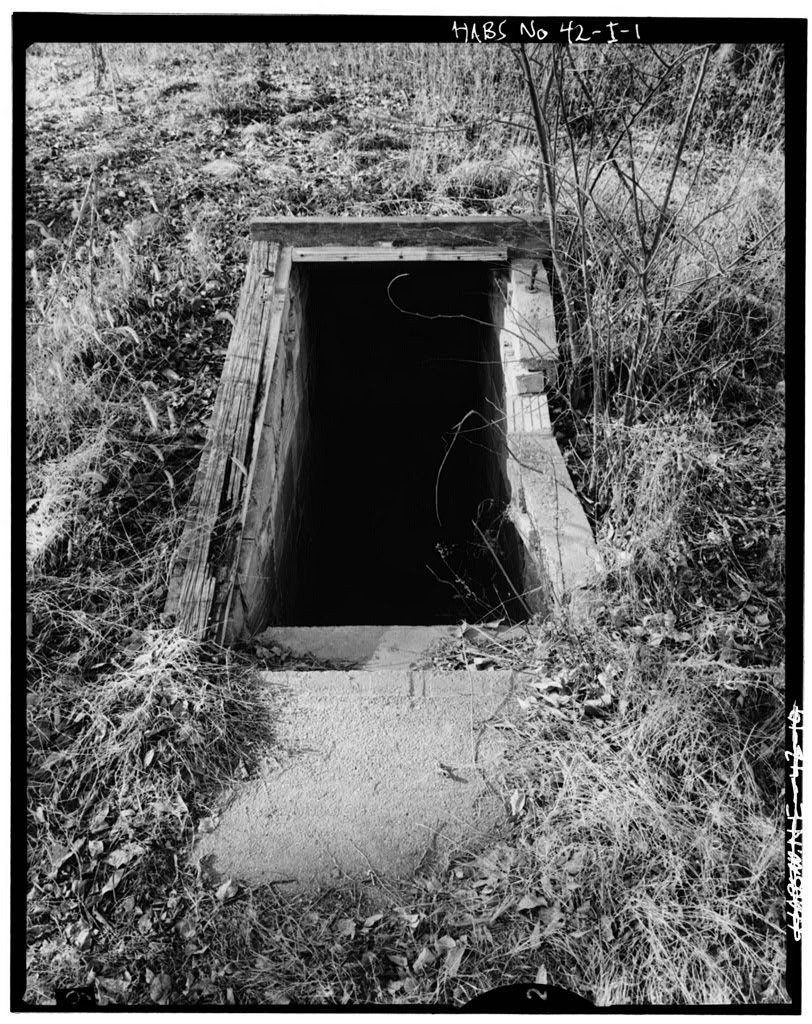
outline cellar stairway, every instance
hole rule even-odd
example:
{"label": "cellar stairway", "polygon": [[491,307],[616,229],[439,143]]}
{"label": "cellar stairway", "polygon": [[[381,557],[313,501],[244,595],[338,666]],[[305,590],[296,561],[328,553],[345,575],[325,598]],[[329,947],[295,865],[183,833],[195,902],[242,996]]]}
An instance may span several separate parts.
{"label": "cellar stairway", "polygon": [[215,878],[277,883],[295,889],[338,884],[348,878],[369,880],[413,874],[428,862],[477,850],[505,825],[506,816],[499,775],[513,736],[508,724],[515,705],[516,678],[511,671],[436,668],[432,657],[438,646],[459,636],[459,628],[439,626],[362,626],[354,627],[279,627],[266,630],[254,639],[258,652],[298,667],[262,673],[267,696],[278,714],[274,756],[264,762],[258,777],[245,782],[224,810],[215,828],[200,835],[195,855]]}

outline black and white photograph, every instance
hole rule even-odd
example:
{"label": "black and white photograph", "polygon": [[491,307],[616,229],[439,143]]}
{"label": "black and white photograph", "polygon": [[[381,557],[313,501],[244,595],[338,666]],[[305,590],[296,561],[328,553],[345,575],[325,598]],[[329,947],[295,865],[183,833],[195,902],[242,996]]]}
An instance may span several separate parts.
{"label": "black and white photograph", "polygon": [[11,1008],[18,1011],[169,1011],[569,1013],[800,1012],[802,915],[804,326],[807,20],[750,18],[372,13],[86,13],[13,15],[13,573],[12,644]]}

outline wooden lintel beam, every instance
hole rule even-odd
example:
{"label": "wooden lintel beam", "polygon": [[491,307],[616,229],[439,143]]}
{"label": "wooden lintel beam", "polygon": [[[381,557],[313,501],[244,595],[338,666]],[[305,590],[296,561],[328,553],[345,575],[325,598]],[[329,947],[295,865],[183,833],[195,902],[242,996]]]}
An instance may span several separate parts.
{"label": "wooden lintel beam", "polygon": [[374,262],[485,262],[508,263],[508,249],[493,246],[473,248],[466,247],[454,248],[422,247],[381,245],[377,246],[330,246],[296,247],[292,249],[293,262],[313,263]]}
{"label": "wooden lintel beam", "polygon": [[521,256],[537,258],[545,257],[549,250],[549,231],[545,221],[538,218],[511,216],[480,216],[446,217],[421,216],[417,217],[305,217],[254,218],[249,225],[253,241],[269,241],[298,248],[316,246],[371,246],[385,242],[399,246],[456,248],[487,245],[507,249],[512,259]]}

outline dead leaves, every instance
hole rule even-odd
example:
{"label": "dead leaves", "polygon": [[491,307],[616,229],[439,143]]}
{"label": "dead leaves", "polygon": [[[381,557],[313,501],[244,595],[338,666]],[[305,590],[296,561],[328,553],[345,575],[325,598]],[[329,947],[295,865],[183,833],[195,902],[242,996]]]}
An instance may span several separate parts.
{"label": "dead leaves", "polygon": [[353,939],[356,933],[356,922],[351,918],[342,918],[337,921],[335,927],[335,931],[338,936]]}
{"label": "dead leaves", "polygon": [[534,652],[536,643],[527,627],[522,625],[513,626],[505,625],[502,618],[485,623],[471,624],[464,621],[454,629],[453,636],[438,642],[433,649],[428,658],[433,666],[444,671],[490,671],[500,669],[523,668]]}
{"label": "dead leaves", "polygon": [[147,968],[147,979],[149,983],[149,994],[151,1001],[160,1005],[166,1005],[169,1001],[173,990],[172,979],[170,975],[165,973],[154,974]]}
{"label": "dead leaves", "polygon": [[556,902],[551,906],[545,898],[528,893],[520,899],[516,906],[516,911],[530,911],[534,920],[534,927],[528,942],[529,948],[537,948],[543,938],[547,937],[562,929],[565,922],[565,915],[560,903]]}
{"label": "dead leaves", "polygon": [[443,971],[445,978],[450,979],[456,977],[459,970],[466,951],[466,938],[463,936],[459,941],[451,940],[453,944],[447,951],[444,964]]}
{"label": "dead leaves", "polygon": [[236,898],[240,891],[240,884],[229,878],[218,887],[215,894],[217,899],[222,902],[229,902]]}
{"label": "dead leaves", "polygon": [[552,672],[524,672],[519,675],[526,687],[524,696],[519,695],[516,699],[521,710],[533,717],[545,714],[576,720],[582,717],[593,717],[602,718],[609,714],[615,702],[615,691],[620,675],[618,667],[610,662],[603,669],[597,670],[590,664],[583,662],[575,666],[563,666]]}
{"label": "dead leaves", "polygon": [[527,910],[532,910],[541,907],[547,907],[547,902],[543,899],[535,896],[531,894],[527,894],[520,899],[515,908],[520,911]]}
{"label": "dead leaves", "polygon": [[[136,843],[128,842],[115,849],[104,858],[104,862],[116,869],[121,868],[140,857],[145,853],[144,847]],[[96,843],[97,847],[103,845],[100,843]]]}
{"label": "dead leaves", "polygon": [[118,869],[113,872],[102,887],[99,893],[100,896],[104,896],[107,893],[112,893],[116,888],[124,876],[125,873],[123,869]]}
{"label": "dead leaves", "polygon": [[413,963],[412,968],[415,973],[420,973],[424,971],[434,963],[437,958],[437,954],[431,950],[425,945],[421,951],[415,959]]}

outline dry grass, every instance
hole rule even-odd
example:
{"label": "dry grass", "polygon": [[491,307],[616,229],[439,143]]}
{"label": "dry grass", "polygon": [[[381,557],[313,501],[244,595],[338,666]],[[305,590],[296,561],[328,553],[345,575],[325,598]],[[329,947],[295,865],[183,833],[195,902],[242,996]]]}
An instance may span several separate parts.
{"label": "dry grass", "polygon": [[[519,877],[550,906],[568,904],[581,923],[578,939],[565,927],[551,941],[546,956],[562,980],[576,972],[598,1004],[627,1003],[678,1004],[697,1001],[726,1003],[780,1000],[782,983],[777,954],[781,945],[782,822],[777,804],[770,811],[754,775],[754,765],[766,756],[760,744],[767,742],[773,766],[781,755],[776,737],[781,708],[775,689],[761,690],[756,679],[747,699],[751,707],[770,708],[769,718],[750,734],[719,670],[691,671],[656,660],[650,666],[615,662],[617,710],[596,728],[594,720],[540,743],[537,731],[528,729],[527,742],[535,743],[539,762],[532,768],[525,762],[516,782],[529,797],[522,832],[528,858]],[[764,934],[761,942],[753,944],[753,929]],[[538,717],[547,718],[551,711],[542,705]]]}
{"label": "dry grass", "polygon": [[[601,409],[571,408],[566,387],[554,398],[562,444],[595,525],[608,573],[592,604],[590,625],[535,624],[529,637],[487,648],[493,661],[527,671],[518,756],[506,767],[506,796],[516,811],[500,845],[403,883],[285,898],[271,888],[218,888],[186,863],[190,846],[216,795],[249,772],[258,745],[271,737],[273,712],[236,654],[193,644],[160,626],[168,572],[218,376],[244,262],[244,220],[250,214],[529,213],[537,185],[533,128],[520,69],[501,47],[148,45],[109,46],[117,92],[94,93],[89,57],[76,46],[40,47],[28,64],[32,217],[26,255],[28,291],[28,458],[29,1000],[48,1004],[57,985],[94,984],[101,1001],[117,1004],[460,1003],[494,986],[542,978],[601,1003],[785,1002],[781,848],[783,595],[782,415],[783,301],[782,93],[766,50],[743,83],[713,64],[672,194],[673,223],[644,297],[620,247],[639,260],[640,226],[617,173],[597,173],[609,139],[643,94],[656,58],[627,48],[577,51],[578,69],[593,91],[595,117],[572,124],[575,160],[561,116],[554,141],[560,212],[578,325],[604,395]],[[677,125],[695,79],[680,71],[615,153],[620,166],[639,181],[643,217],[650,224],[665,196]],[[641,318],[652,308],[650,342],[627,423],[628,367]],[[236,183],[203,180],[197,165],[225,151],[244,168]],[[157,210],[161,226],[135,240],[125,227]],[[584,219],[574,171],[595,185]],[[569,75],[562,110],[583,98]]]}
{"label": "dry grass", "polygon": [[42,936],[29,961],[29,999],[46,999],[52,985],[84,985],[89,961],[95,977],[122,993],[131,987],[135,1001],[146,999],[146,975],[132,976],[134,963],[148,951],[150,961],[164,966],[167,958],[182,963],[183,949],[175,924],[187,909],[195,874],[177,856],[191,841],[196,823],[205,816],[224,779],[247,777],[255,747],[271,740],[267,705],[257,697],[253,669],[235,663],[227,652],[213,656],[198,644],[168,631],[149,630],[129,636],[129,644],[91,680],[76,674],[50,676],[28,694],[30,824],[29,828],[29,913],[34,935]]}

